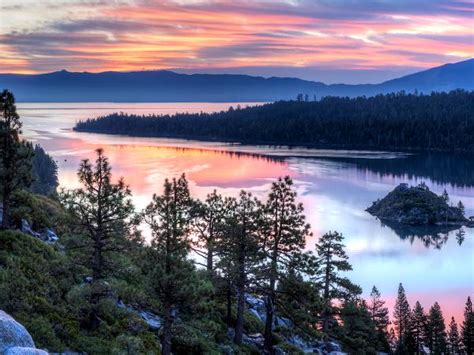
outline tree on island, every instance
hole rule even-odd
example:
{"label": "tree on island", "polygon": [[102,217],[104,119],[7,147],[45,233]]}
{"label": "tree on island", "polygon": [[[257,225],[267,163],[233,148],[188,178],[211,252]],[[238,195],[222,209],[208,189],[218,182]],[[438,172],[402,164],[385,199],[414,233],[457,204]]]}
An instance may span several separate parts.
{"label": "tree on island", "polygon": [[322,236],[316,246],[317,256],[320,267],[315,279],[320,285],[322,289],[322,296],[324,304],[324,308],[322,314],[322,329],[325,334],[329,334],[331,318],[334,316],[336,308],[331,302],[336,299],[341,300],[361,293],[360,287],[354,284],[347,278],[339,276],[339,273],[352,270],[352,266],[348,263],[348,257],[344,249],[344,245],[342,244],[343,236],[337,232],[329,232]]}
{"label": "tree on island", "polygon": [[449,196],[446,190],[447,189],[444,189],[442,194],[441,196],[443,201],[447,204],[449,203]]}
{"label": "tree on island", "polygon": [[33,149],[30,143],[20,140],[19,136],[21,132],[22,123],[16,110],[15,99],[12,93],[5,89],[0,95],[0,111],[1,115],[0,120],[0,184],[2,188],[2,219],[1,228],[6,229],[11,228],[11,211],[10,211],[12,196],[18,189],[29,187],[33,179],[32,170],[32,165]]}
{"label": "tree on island", "polygon": [[136,224],[130,190],[122,178],[116,183],[111,182],[111,168],[107,159],[104,155],[102,149],[98,149],[95,165],[91,164],[89,160],[83,160],[78,171],[78,176],[82,187],[74,190],[62,192],[61,199],[65,208],[72,216],[71,223],[76,233],[81,236],[74,248],[80,248],[82,253],[77,261],[92,270],[92,277],[90,301],[91,307],[89,321],[89,326],[93,329],[97,328],[100,323],[98,306],[100,301],[108,292],[108,286],[104,279],[116,270],[115,264],[117,253],[124,250],[127,240],[131,233],[131,228]]}

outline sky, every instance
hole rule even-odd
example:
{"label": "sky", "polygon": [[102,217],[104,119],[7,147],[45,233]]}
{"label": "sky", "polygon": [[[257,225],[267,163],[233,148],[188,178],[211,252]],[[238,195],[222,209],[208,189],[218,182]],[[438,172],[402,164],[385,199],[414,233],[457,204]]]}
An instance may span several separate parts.
{"label": "sky", "polygon": [[474,1],[462,0],[226,0],[0,0],[0,73],[40,73],[60,70],[97,72],[171,69],[186,73],[238,73],[266,76],[287,76],[333,83],[374,83],[443,64],[465,60],[474,57]]}

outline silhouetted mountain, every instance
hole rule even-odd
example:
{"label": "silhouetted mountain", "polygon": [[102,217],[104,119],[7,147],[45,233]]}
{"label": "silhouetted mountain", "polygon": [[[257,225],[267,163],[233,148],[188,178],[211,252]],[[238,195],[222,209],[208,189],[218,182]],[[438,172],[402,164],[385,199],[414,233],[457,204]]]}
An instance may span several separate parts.
{"label": "silhouetted mountain", "polygon": [[466,61],[453,64],[449,64],[378,84],[349,85],[343,84],[327,85],[323,83],[291,78],[267,78],[244,75],[180,74],[169,71],[158,71],[82,73],[64,71],[34,75],[12,74],[0,74],[0,89],[6,88],[13,91],[18,101],[27,102],[98,102],[102,101],[125,102],[178,102],[193,101],[197,102],[208,101],[214,102],[225,101],[269,101],[293,99],[300,93],[309,95],[310,101],[315,95],[319,98],[323,96],[367,96],[404,90],[410,92],[416,90],[420,92],[443,91],[459,88],[470,90],[474,89],[474,58]]}

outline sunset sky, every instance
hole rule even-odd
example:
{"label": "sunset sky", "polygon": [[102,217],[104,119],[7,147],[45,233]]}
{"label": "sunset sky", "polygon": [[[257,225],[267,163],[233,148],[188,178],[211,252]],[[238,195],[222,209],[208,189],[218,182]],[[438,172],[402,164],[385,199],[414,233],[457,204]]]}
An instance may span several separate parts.
{"label": "sunset sky", "polygon": [[112,70],[123,71],[161,69],[172,69],[184,72],[237,73],[267,76],[292,76],[327,82],[376,82],[450,62],[456,62],[474,57],[474,6],[472,1],[422,0],[383,0],[378,1],[346,0],[246,0],[238,1],[206,0],[171,0],[155,1],[133,0],[0,0],[0,72],[37,73],[61,70],[98,72]]}

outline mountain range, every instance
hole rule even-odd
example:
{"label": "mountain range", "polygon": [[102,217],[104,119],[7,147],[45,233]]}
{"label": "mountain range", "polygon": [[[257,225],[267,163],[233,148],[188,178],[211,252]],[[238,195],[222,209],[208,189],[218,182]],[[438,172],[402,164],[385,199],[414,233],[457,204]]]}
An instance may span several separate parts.
{"label": "mountain range", "polygon": [[455,89],[474,90],[474,58],[457,63],[447,64],[377,84],[362,84],[358,85],[338,84],[328,85],[320,82],[291,78],[272,77],[268,78],[244,75],[214,74],[181,74],[170,71],[101,72],[97,73],[60,71],[43,74],[0,74],[0,89],[8,89],[15,93],[18,102],[256,102],[294,99],[299,94],[308,95],[312,100],[314,96],[319,98],[323,96],[370,96],[401,91],[427,93],[434,91],[449,91]]}

